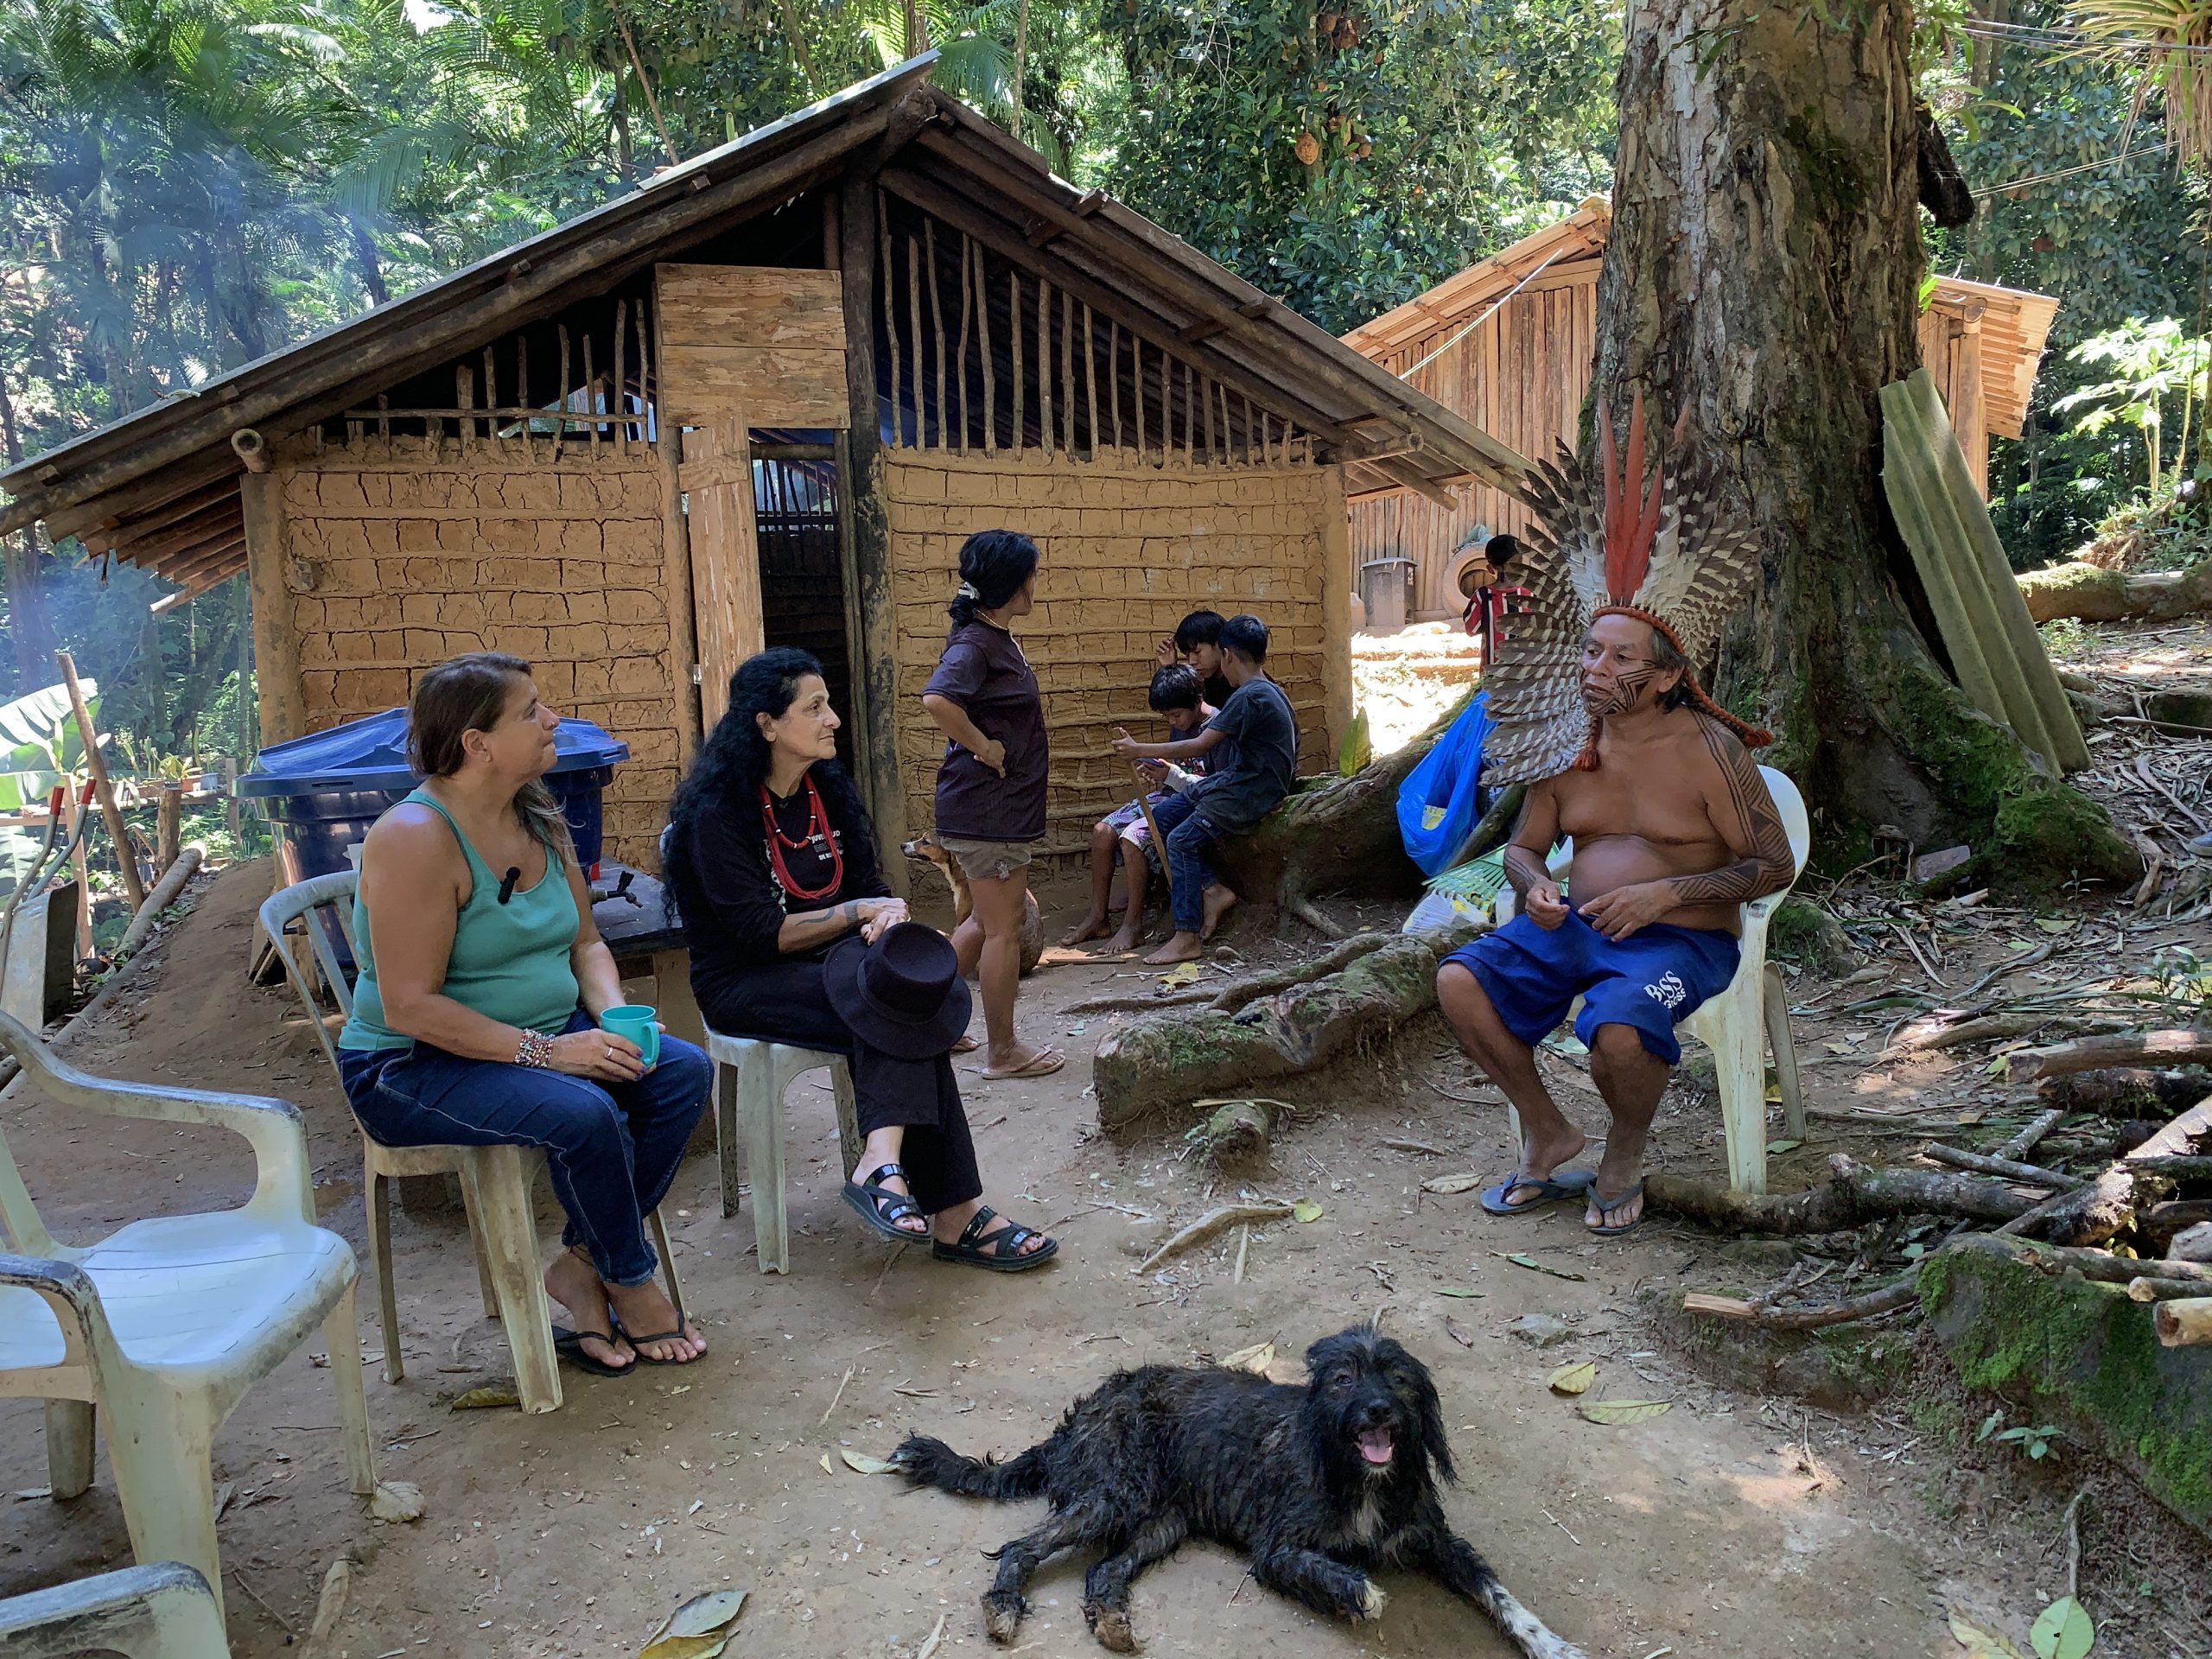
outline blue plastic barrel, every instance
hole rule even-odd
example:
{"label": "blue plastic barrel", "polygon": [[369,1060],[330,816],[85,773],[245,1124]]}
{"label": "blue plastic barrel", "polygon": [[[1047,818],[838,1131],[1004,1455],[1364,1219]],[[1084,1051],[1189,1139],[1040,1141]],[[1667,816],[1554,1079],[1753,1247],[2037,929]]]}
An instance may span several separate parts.
{"label": "blue plastic barrel", "polygon": [[[406,757],[406,709],[395,709],[262,750],[254,768],[236,779],[236,795],[259,800],[273,827],[286,883],[352,868],[348,849],[360,842],[375,820],[421,782]],[[591,721],[571,718],[562,720],[556,738],[556,759],[544,780],[563,808],[587,877],[596,877],[602,855],[602,789],[611,779],[613,765],[629,757],[628,746]]]}

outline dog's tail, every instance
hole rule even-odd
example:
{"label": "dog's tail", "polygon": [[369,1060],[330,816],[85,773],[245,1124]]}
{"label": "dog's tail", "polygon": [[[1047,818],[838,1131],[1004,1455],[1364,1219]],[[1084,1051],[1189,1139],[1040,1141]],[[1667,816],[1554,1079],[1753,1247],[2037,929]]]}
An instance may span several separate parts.
{"label": "dog's tail", "polygon": [[1041,1495],[1046,1490],[1047,1471],[1046,1445],[1034,1446],[1007,1462],[986,1462],[966,1457],[934,1437],[911,1435],[896,1450],[891,1461],[912,1484],[930,1486],[957,1495],[1006,1502]]}

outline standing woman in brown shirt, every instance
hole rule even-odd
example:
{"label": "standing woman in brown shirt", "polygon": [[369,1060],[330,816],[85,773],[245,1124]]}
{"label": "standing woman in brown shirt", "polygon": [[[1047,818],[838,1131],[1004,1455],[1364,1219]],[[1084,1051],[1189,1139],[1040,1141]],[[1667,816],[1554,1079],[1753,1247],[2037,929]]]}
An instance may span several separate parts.
{"label": "standing woman in brown shirt", "polygon": [[968,879],[974,909],[952,936],[963,971],[976,973],[985,1014],[987,1041],[983,1076],[988,1078],[1040,1077],[1061,1069],[1065,1057],[1057,1049],[1024,1045],[1015,1038],[1014,1018],[1030,860],[1046,825],[1047,740],[1038,682],[1008,626],[1033,610],[1039,552],[1028,537],[994,529],[969,536],[959,554],[960,588],[949,609],[954,622],[941,660],[923,693],[924,708],[948,738],[935,796],[935,837]]}

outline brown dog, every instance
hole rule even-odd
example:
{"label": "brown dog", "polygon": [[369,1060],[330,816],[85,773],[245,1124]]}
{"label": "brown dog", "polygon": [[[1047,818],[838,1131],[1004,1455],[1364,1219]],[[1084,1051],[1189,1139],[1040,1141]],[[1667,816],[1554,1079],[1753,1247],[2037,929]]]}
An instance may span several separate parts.
{"label": "brown dog", "polygon": [[[968,881],[955,859],[936,841],[932,832],[926,830],[902,844],[906,855],[933,865],[946,880],[953,898],[956,927],[971,915],[973,905]],[[1033,972],[1041,958],[1045,945],[1040,909],[1033,892],[1025,893],[1025,912],[1021,932],[1020,974],[1026,977]]]}

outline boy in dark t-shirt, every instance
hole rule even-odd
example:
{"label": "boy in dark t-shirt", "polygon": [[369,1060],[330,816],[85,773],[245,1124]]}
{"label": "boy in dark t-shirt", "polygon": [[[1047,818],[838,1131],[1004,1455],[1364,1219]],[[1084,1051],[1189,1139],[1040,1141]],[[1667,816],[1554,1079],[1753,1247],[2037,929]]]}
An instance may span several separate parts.
{"label": "boy in dark t-shirt", "polygon": [[1297,734],[1294,713],[1282,690],[1264,673],[1268,632],[1258,618],[1247,614],[1228,619],[1219,636],[1223,675],[1233,690],[1220,711],[1196,737],[1182,741],[1147,746],[1117,731],[1113,747],[1125,758],[1164,763],[1218,756],[1224,745],[1230,757],[1203,779],[1192,779],[1160,766],[1148,778],[1176,791],[1174,797],[1155,808],[1154,817],[1166,840],[1176,932],[1145,962],[1160,966],[1196,958],[1236,898],[1214,875],[1208,855],[1219,836],[1248,834],[1287,794],[1294,779]]}

